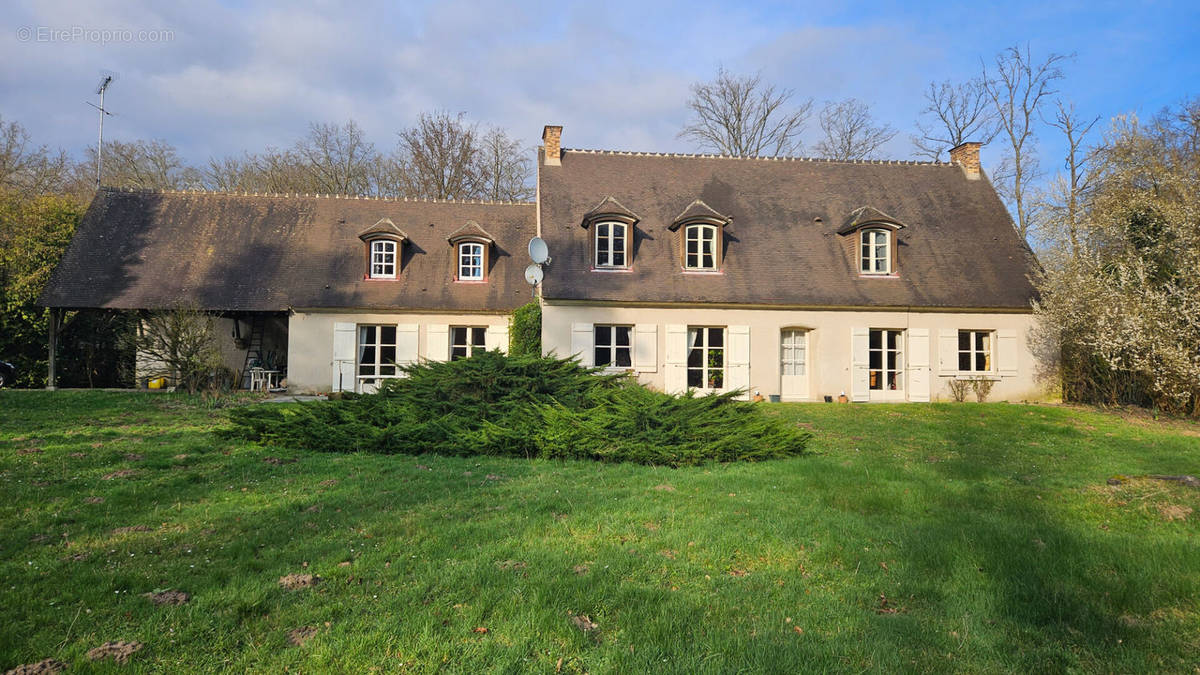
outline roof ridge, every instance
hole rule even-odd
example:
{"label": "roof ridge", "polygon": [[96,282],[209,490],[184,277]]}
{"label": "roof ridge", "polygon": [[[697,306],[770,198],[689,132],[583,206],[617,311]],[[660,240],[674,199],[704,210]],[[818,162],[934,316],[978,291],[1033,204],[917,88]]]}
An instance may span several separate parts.
{"label": "roof ridge", "polygon": [[121,193],[224,196],[235,197],[301,198],[329,199],[355,201],[406,202],[475,205],[519,206],[534,206],[536,202],[526,201],[418,198],[414,197],[382,197],[329,193],[288,193],[236,191],[194,189],[156,189],[131,187],[101,186],[99,191]]}
{"label": "roof ridge", "polygon": [[953,163],[937,161],[881,159],[841,160],[828,158],[770,155],[736,155],[713,153],[684,153],[633,151],[603,149],[562,148],[562,152],[620,156],[633,156],[687,158],[776,161],[868,165],[891,165],[942,166],[953,166]]}

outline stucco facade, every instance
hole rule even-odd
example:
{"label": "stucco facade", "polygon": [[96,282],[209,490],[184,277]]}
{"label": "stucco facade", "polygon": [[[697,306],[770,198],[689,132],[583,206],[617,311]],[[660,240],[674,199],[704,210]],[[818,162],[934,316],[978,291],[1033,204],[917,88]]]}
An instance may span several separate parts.
{"label": "stucco facade", "polygon": [[449,358],[451,345],[451,328],[455,326],[484,327],[486,349],[508,350],[508,313],[442,313],[319,311],[296,311],[290,317],[288,335],[288,390],[292,393],[311,393],[337,391],[370,391],[370,384],[364,385],[360,373],[361,361],[360,328],[364,326],[396,326],[396,363],[402,365],[421,360],[445,360]]}
{"label": "stucco facade", "polygon": [[[686,389],[687,326],[725,327],[726,338],[724,390],[740,386],[764,396],[781,395],[784,400],[823,400],[824,395],[836,398],[843,393],[856,401],[921,401],[947,399],[949,379],[982,376],[995,381],[990,400],[1028,400],[1042,397],[1028,340],[1035,319],[1029,312],[845,310],[684,306],[620,306],[599,304],[546,302],[543,308],[543,349],[561,356],[578,354],[585,364],[592,365],[591,344],[587,341],[596,324],[633,326],[632,367],[641,383],[676,394]],[[869,345],[862,340],[872,328],[900,331],[900,377],[895,380],[897,387],[871,388]],[[985,372],[959,371],[958,331],[989,332],[988,363]],[[781,336],[784,329],[801,329],[805,341],[804,375],[784,379],[781,363]]]}

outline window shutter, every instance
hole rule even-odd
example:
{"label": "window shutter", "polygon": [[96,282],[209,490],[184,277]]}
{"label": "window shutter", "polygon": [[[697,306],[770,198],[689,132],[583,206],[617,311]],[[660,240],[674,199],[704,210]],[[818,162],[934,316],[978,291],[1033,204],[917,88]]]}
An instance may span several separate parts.
{"label": "window shutter", "polygon": [[357,340],[357,325],[352,323],[335,322],[334,327],[331,368],[332,376],[331,391],[355,391],[356,387],[355,369]]}
{"label": "window shutter", "polygon": [[928,402],[930,398],[930,349],[929,330],[925,328],[910,328],[908,332],[908,371],[909,401]]}
{"label": "window shutter", "polygon": [[851,384],[850,399],[857,402],[868,401],[870,396],[868,371],[869,361],[869,328],[851,328],[851,347],[852,351],[851,374]]}
{"label": "window shutter", "polygon": [[428,325],[426,329],[426,358],[431,361],[449,361],[449,325]]}
{"label": "window shutter", "polygon": [[728,326],[729,342],[727,380],[727,389],[744,389],[745,392],[740,398],[749,401],[750,393],[750,326]]}
{"label": "window shutter", "polygon": [[396,361],[397,365],[408,365],[414,363],[418,360],[418,342],[419,328],[418,324],[397,324],[397,342]]}
{"label": "window shutter", "polygon": [[998,330],[997,335],[997,370],[1002,377],[1017,375],[1018,362],[1017,332],[1013,330]]}
{"label": "window shutter", "polygon": [[942,375],[954,375],[958,373],[958,331],[954,330],[943,329],[939,331],[938,346],[939,373]]}
{"label": "window shutter", "polygon": [[487,350],[497,350],[507,354],[509,345],[508,330],[507,324],[501,325],[493,325],[488,327],[485,336],[485,345]]}
{"label": "window shutter", "polygon": [[657,324],[637,324],[634,328],[633,361],[634,368],[640,372],[657,372]]}
{"label": "window shutter", "polygon": [[687,381],[686,362],[688,350],[688,330],[686,325],[676,324],[668,324],[665,328],[665,389],[667,393],[678,394],[687,391]]}
{"label": "window shutter", "polygon": [[594,344],[593,323],[572,323],[571,349],[572,355],[577,356],[583,366],[590,367],[594,365]]}

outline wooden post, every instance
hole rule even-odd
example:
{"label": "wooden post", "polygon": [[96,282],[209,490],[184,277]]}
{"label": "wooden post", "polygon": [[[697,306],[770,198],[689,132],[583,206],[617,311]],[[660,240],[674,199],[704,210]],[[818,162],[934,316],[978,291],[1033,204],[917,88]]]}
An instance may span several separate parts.
{"label": "wooden post", "polygon": [[59,331],[60,330],[61,310],[58,308],[50,308],[48,344],[48,375],[46,385],[46,390],[53,391],[57,389],[56,357]]}

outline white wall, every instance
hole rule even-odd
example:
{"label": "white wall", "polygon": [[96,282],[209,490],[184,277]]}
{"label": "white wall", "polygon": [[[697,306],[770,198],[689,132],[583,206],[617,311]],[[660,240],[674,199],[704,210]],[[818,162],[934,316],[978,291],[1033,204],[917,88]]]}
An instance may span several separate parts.
{"label": "white wall", "polygon": [[[906,360],[913,364],[927,362],[930,399],[949,399],[946,381],[966,374],[945,372],[939,365],[939,334],[967,330],[988,330],[1016,337],[1008,341],[1009,356],[991,379],[997,380],[988,400],[1031,400],[1045,397],[1035,378],[1035,363],[1027,340],[1035,319],[1030,313],[961,313],[881,311],[819,311],[771,309],[723,309],[699,307],[623,307],[548,303],[543,306],[542,350],[565,357],[572,354],[572,327],[598,323],[627,324],[643,327],[657,326],[656,362],[652,368],[639,369],[639,381],[661,390],[667,390],[667,325],[749,326],[750,354],[749,389],[765,396],[781,393],[780,343],[781,329],[789,327],[808,328],[808,400],[820,400],[826,395],[852,394],[851,330],[874,328],[901,329],[906,336],[929,332],[925,358],[910,351],[913,345],[906,339]],[[904,392],[872,392],[872,401],[889,396],[910,400],[917,389],[906,385]],[[993,346],[993,358],[999,361],[998,346]],[[957,363],[956,347],[951,362]]]}
{"label": "white wall", "polygon": [[[507,350],[508,314],[372,313],[297,311],[290,318],[288,332],[288,390],[292,393],[330,392],[334,387],[334,352],[335,330],[338,324],[391,324],[416,327],[416,359],[438,359],[448,347],[448,337],[442,337],[437,328],[448,326],[489,326],[489,339],[503,342],[502,349]],[[348,364],[346,375],[343,380],[345,390],[351,390],[352,364]]]}

